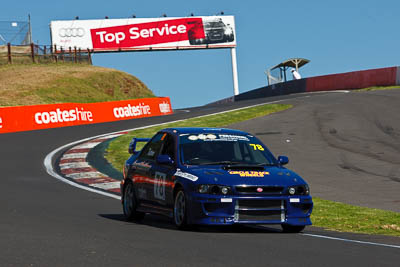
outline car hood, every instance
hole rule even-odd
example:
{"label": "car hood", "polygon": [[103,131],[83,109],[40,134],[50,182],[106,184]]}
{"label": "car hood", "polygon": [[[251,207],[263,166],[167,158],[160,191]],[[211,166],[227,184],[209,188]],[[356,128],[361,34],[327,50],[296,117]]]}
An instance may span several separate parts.
{"label": "car hood", "polygon": [[288,169],[280,167],[266,167],[262,169],[225,169],[221,167],[207,166],[191,166],[181,170],[185,172],[199,177],[196,182],[199,184],[209,184],[232,185],[256,185],[285,186],[306,184],[306,182],[298,175],[294,172]]}

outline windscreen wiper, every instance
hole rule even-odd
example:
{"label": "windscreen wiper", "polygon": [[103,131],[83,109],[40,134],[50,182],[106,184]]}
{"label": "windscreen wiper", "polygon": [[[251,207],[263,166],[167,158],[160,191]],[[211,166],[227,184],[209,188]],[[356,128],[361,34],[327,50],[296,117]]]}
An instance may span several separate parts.
{"label": "windscreen wiper", "polygon": [[259,163],[261,164],[256,164],[256,166],[278,166],[278,164],[274,163]]}
{"label": "windscreen wiper", "polygon": [[216,162],[208,162],[200,164],[198,165],[234,165],[243,164],[240,162],[224,161],[220,161]]}

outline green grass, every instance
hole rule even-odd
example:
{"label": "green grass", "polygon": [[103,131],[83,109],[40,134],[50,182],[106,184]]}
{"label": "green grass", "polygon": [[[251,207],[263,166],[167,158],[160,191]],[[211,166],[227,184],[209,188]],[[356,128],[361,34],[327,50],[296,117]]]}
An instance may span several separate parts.
{"label": "green grass", "polygon": [[69,63],[57,64],[24,64],[6,65],[0,66],[0,106],[12,106],[63,103],[73,102],[80,103],[89,103],[154,97],[154,94],[138,79],[130,74],[112,69],[98,67],[86,64],[73,64]]}
{"label": "green grass", "polygon": [[329,230],[349,232],[360,233],[400,236],[400,213],[351,205],[337,202],[325,200],[315,197],[313,198],[314,204],[314,209],[311,218],[314,226],[321,227]]}
{"label": "green grass", "polygon": [[353,90],[357,92],[369,91],[386,90],[396,89],[400,89],[400,86],[398,85],[394,86],[378,86],[370,87],[361,89]]}
{"label": "green grass", "polygon": [[[313,197],[314,209],[311,218],[314,226],[321,227],[328,230],[369,234],[375,234],[396,236],[400,236],[400,213],[362,207],[331,201],[321,199],[317,197]],[[271,113],[287,109],[291,107],[290,105],[265,105],[222,114],[198,118],[190,119],[180,122],[133,131],[116,139],[110,143],[105,156],[115,169],[121,170],[124,162],[129,156],[127,151],[130,140],[134,137],[151,137],[158,131],[164,128],[171,127],[222,127],[234,123],[258,117],[267,115]]]}
{"label": "green grass", "polygon": [[66,102],[88,103],[132,99],[147,97],[154,97],[150,90],[141,85],[137,79],[122,72],[115,71],[108,73],[96,73],[84,78],[64,77],[54,80],[50,86],[39,88],[35,93],[45,102],[53,102],[57,101]]}
{"label": "green grass", "polygon": [[195,118],[190,119],[179,122],[138,130],[133,131],[126,135],[119,137],[112,141],[106,151],[105,156],[108,161],[112,164],[115,169],[121,170],[125,160],[129,157],[128,149],[128,145],[132,137],[152,137],[157,132],[162,129],[172,127],[220,127],[258,117],[264,116],[269,114],[287,109],[292,107],[291,105],[275,104],[268,104],[226,113]]}

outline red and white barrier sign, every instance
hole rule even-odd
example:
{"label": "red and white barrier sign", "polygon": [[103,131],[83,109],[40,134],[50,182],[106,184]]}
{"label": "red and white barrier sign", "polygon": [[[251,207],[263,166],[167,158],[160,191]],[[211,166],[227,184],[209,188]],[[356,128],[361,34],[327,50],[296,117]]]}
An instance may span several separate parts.
{"label": "red and white barrier sign", "polygon": [[118,19],[88,20],[52,21],[50,25],[52,36],[52,44],[64,49],[73,48],[92,49],[96,51],[144,50],[179,49],[216,48],[223,47],[236,47],[234,17],[232,16],[208,16],[206,17],[166,18],[150,18],[144,19],[140,18]]}
{"label": "red and white barrier sign", "polygon": [[68,126],[106,122],[146,117],[165,115],[173,113],[169,97],[161,97],[157,98],[137,99],[131,100],[83,104],[73,103],[43,105],[8,107],[0,107],[0,133],[35,130],[40,129],[61,127]]}

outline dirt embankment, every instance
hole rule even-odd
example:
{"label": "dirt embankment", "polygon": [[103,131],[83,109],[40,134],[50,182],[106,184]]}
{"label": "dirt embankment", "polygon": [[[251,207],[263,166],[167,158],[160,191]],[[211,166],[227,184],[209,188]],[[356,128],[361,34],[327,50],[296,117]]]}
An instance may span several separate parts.
{"label": "dirt embankment", "polygon": [[154,97],[154,95],[143,82],[130,74],[112,69],[88,65],[70,64],[49,64],[43,65],[30,64],[26,65],[10,65],[0,66],[0,106],[11,106],[62,103],[73,102],[82,103],[86,103],[123,100],[149,97]]}

